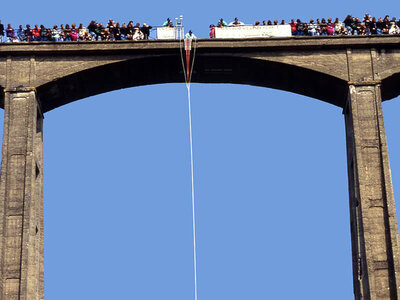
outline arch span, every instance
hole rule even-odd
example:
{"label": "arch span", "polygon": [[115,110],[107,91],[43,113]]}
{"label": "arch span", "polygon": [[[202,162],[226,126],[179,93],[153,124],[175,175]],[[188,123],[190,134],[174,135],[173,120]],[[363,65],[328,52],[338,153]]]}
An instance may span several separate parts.
{"label": "arch span", "polygon": [[396,97],[400,95],[400,84],[399,86],[400,78],[400,72],[398,72],[382,80],[382,100],[388,100]]}
{"label": "arch span", "polygon": [[[227,83],[242,84],[265,87],[283,90],[311,97],[342,107],[344,106],[347,92],[347,86],[346,82],[335,77],[309,69],[288,64],[244,57],[226,56],[207,56],[199,54],[195,60],[192,81],[200,83]],[[184,82],[181,59],[179,55],[166,55],[148,58],[133,59],[109,64],[92,68],[69,75],[50,82],[38,87],[38,94],[44,112],[51,110],[65,104],[87,97],[119,89],[152,84]]]}

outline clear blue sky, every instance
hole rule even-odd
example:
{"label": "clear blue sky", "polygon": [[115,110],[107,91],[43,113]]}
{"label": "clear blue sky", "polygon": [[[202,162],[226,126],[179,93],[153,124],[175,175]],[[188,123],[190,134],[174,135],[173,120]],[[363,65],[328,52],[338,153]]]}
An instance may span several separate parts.
{"label": "clear blue sky", "polygon": [[[192,93],[198,256],[198,278],[199,300],[288,299],[326,300],[353,299],[344,120],[341,109],[317,100],[285,92],[257,87],[234,85],[192,84]],[[45,285],[45,298],[51,300],[92,299],[193,300],[193,277],[189,147],[187,103],[185,84],[167,84],[121,90],[81,100],[47,113],[44,122]],[[36,24],[87,23],[92,19],[105,22],[110,18],[123,22],[131,20],[156,25],[182,14],[187,30],[191,28],[198,37],[208,37],[208,24],[215,23],[221,17],[229,21],[236,17],[246,23],[274,19],[338,17],[343,19],[347,13],[362,17],[366,11],[375,16],[400,16],[399,2],[353,1],[316,2],[292,1],[154,1],[85,2],[73,0],[62,2],[43,0],[35,3],[24,1],[2,3],[1,21],[16,27],[20,24]],[[398,136],[400,106],[398,98],[383,104],[391,162],[395,196],[400,202],[400,140]]]}

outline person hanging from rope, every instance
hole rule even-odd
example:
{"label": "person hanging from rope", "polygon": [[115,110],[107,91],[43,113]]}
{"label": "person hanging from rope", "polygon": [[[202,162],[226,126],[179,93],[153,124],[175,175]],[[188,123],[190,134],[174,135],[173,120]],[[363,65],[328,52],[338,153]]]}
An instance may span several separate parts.
{"label": "person hanging from rope", "polygon": [[193,34],[191,30],[189,30],[189,32],[185,35],[185,39],[197,39],[197,37]]}

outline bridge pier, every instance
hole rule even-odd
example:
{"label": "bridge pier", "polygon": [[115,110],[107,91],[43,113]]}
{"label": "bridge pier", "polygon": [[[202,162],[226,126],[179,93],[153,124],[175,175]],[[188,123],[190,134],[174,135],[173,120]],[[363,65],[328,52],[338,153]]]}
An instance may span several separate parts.
{"label": "bridge pier", "polygon": [[5,110],[0,187],[0,300],[44,300],[43,251],[43,185],[42,131],[43,117],[37,100],[35,88],[16,88],[5,90],[4,106]]}
{"label": "bridge pier", "polygon": [[379,82],[374,83],[350,84],[348,101],[344,111],[345,116],[348,166],[352,251],[353,265],[354,295],[356,300],[399,299],[400,295],[400,254],[398,230],[385,131],[383,120],[381,100],[381,88]]}

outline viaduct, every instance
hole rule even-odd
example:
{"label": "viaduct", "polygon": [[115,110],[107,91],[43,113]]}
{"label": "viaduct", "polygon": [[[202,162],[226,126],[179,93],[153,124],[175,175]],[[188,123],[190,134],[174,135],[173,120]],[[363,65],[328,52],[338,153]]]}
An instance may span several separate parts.
{"label": "viaduct", "polygon": [[[354,295],[357,300],[400,299],[400,245],[381,102],[400,95],[400,36],[383,36],[303,37],[260,39],[198,40],[192,81],[203,83],[233,83],[260,86],[284,90],[312,97],[343,108],[346,131]],[[180,53],[180,42],[174,40],[38,43],[0,44],[0,104],[5,110],[0,187],[0,300],[44,300],[43,217],[43,161],[42,148],[43,114],[62,105],[93,95],[129,87],[152,84],[184,81]]]}

